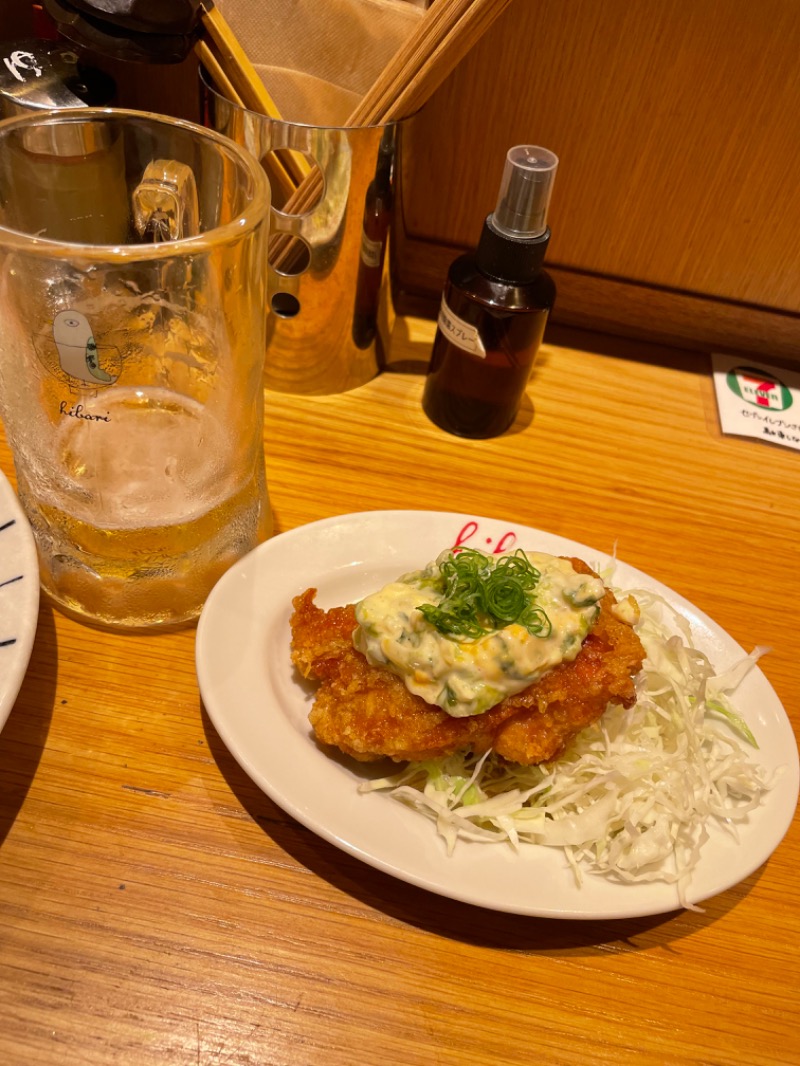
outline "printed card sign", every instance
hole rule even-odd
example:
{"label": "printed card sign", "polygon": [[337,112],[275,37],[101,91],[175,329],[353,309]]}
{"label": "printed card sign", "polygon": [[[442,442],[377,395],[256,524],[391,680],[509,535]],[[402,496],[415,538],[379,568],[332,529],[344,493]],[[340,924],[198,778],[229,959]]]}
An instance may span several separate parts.
{"label": "printed card sign", "polygon": [[713,376],[721,425],[723,433],[756,438],[800,450],[800,373],[768,366],[745,357],[716,354],[712,355]]}

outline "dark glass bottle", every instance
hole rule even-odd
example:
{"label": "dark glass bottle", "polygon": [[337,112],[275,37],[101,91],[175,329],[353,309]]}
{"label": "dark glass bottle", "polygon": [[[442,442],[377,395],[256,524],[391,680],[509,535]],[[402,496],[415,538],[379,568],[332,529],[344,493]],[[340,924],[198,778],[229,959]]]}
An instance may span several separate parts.
{"label": "dark glass bottle", "polygon": [[516,417],[555,297],[555,284],[542,266],[550,235],[546,225],[546,212],[557,160],[551,152],[530,146],[519,146],[510,150],[497,207],[485,222],[476,252],[457,258],[448,271],[423,398],[423,408],[434,423],[449,432],[463,437],[486,438],[504,433]]}
{"label": "dark glass bottle", "polygon": [[465,255],[452,263],[442,299],[454,316],[473,327],[480,336],[486,355],[469,352],[449,339],[452,331],[437,329],[423,400],[424,411],[437,425],[451,433],[465,437],[486,438],[502,434],[514,421],[543,335],[549,311],[555,298],[555,284],[547,273],[542,269],[533,282],[525,285],[513,285],[488,277],[480,270],[473,255]]}

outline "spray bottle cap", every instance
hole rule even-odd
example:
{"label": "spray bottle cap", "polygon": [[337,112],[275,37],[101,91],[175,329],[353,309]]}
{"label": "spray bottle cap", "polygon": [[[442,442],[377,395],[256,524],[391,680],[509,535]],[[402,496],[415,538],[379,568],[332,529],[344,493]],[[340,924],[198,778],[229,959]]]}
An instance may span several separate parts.
{"label": "spray bottle cap", "polygon": [[491,218],[492,225],[499,234],[518,239],[529,240],[540,236],[546,232],[547,211],[559,158],[552,152],[539,146],[521,145],[511,148],[508,152],[496,208]]}
{"label": "spray bottle cap", "polygon": [[526,284],[534,279],[542,267],[550,237],[546,217],[558,160],[553,152],[536,146],[520,145],[508,150],[496,210],[486,218],[476,250],[476,267],[484,275],[512,284]]}

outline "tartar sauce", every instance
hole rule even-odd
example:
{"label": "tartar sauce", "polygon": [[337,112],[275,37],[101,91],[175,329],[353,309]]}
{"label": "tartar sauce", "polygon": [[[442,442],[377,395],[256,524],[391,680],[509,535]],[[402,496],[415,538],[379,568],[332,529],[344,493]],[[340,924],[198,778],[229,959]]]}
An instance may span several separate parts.
{"label": "tartar sauce", "polygon": [[[525,552],[527,559],[541,575],[531,595],[536,605],[544,610],[550,622],[549,632],[536,635],[516,622],[472,640],[441,634],[418,608],[424,604],[440,605],[445,595],[439,565],[452,554],[447,550],[425,569],[402,576],[359,602],[355,609],[358,625],[353,636],[354,643],[372,665],[386,667],[403,680],[408,690],[456,718],[483,713],[505,698],[526,688],[559,663],[574,660],[599,612],[598,602],[606,591],[600,579],[575,572],[568,560],[543,553]],[[501,555],[486,557],[498,561]]]}

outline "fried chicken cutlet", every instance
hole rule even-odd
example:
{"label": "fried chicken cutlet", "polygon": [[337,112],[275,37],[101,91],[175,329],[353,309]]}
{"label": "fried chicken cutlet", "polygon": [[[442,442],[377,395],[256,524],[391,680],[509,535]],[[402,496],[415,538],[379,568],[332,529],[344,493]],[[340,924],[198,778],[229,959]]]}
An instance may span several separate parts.
{"label": "fried chicken cutlet", "polygon": [[[293,600],[292,633],[292,660],[302,676],[320,683],[309,718],[318,740],[364,762],[388,756],[396,761],[420,761],[468,750],[479,754],[490,748],[509,761],[528,766],[557,757],[580,730],[600,718],[609,702],[630,706],[636,701],[633,677],[640,671],[645,652],[631,625],[614,615],[615,597],[608,589],[599,601],[599,612],[574,661],[559,663],[532,684],[480,714],[457,718],[409,691],[402,680],[387,669],[371,665],[352,642],[357,621],[353,605],[323,611],[314,602],[316,589],[309,589]],[[596,576],[580,559],[568,560],[576,572]]]}

